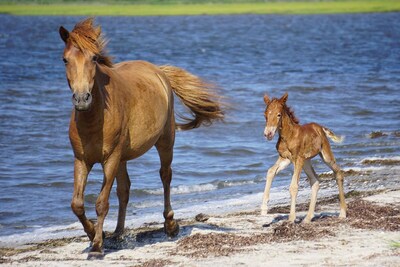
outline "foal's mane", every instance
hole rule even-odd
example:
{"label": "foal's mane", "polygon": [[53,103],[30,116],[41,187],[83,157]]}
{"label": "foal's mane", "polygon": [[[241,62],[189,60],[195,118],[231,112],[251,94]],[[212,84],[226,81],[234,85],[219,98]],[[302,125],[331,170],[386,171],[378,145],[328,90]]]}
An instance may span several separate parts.
{"label": "foal's mane", "polygon": [[101,31],[101,26],[93,26],[93,22],[94,18],[90,17],[77,23],[74,28],[69,35],[69,39],[72,43],[72,44],[78,48],[84,53],[88,51],[94,54],[98,57],[97,62],[112,68],[112,58],[107,54],[106,47],[107,41]]}
{"label": "foal's mane", "polygon": [[[299,124],[299,119],[296,117],[292,108],[286,105],[286,103],[283,103],[283,108],[286,113],[292,121],[293,123],[298,124]],[[273,98],[271,102],[274,101],[280,101],[280,99],[274,98]]]}
{"label": "foal's mane", "polygon": [[296,124],[299,124],[299,120],[295,115],[293,109],[285,104],[284,105],[284,109],[287,114],[292,121]]}

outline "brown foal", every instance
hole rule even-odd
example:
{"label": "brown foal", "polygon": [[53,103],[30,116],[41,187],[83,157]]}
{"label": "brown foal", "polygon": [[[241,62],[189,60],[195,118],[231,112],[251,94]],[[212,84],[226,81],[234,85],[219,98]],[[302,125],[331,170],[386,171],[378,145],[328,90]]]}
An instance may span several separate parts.
{"label": "brown foal", "polygon": [[[93,26],[93,19],[89,18],[78,23],[71,32],[62,27],[58,30],[65,45],[63,56],[68,83],[71,90],[74,107],[71,114],[69,134],[75,158],[74,167],[74,189],[71,208],[82,224],[84,229],[92,243],[89,258],[103,258],[103,224],[109,209],[109,196],[115,177],[117,182],[117,194],[119,201],[118,221],[114,234],[116,238],[123,233],[131,183],[127,171],[127,161],[141,156],[153,146],[157,149],[161,161],[160,175],[164,190],[164,228],[167,235],[176,236],[179,230],[170,201],[170,184],[172,177],[171,167],[176,129],[187,130],[210,124],[215,120],[222,120],[224,116],[217,95],[212,92],[212,86],[205,83],[199,78],[179,68],[171,66],[158,66],[142,61],[128,61],[114,64],[105,51],[105,42],[100,27]],[[104,175],[102,188],[96,202],[97,223],[94,223],[86,217],[84,206],[84,192],[89,172],[95,163],[101,163]],[[194,117],[181,124],[175,123],[173,92],[177,95]]]}
{"label": "brown foal", "polygon": [[299,180],[302,169],[304,170],[309,180],[312,189],[309,210],[303,222],[307,223],[311,221],[314,216],[314,212],[319,188],[319,179],[311,164],[311,159],[319,154],[323,160],[334,172],[339,189],[340,211],[339,218],[346,218],[346,206],[343,185],[343,174],[336,162],[327,137],[336,142],[341,142],[342,138],[337,136],[330,130],[315,123],[300,125],[298,120],[292,111],[286,104],[289,95],[286,92],[280,99],[274,98],[272,100],[265,94],[264,101],[267,106],[264,114],[266,121],[264,135],[268,140],[272,140],[276,132],[280,135],[276,147],[279,154],[278,160],[267,172],[266,184],[261,209],[261,215],[267,214],[270,189],[273,179],[277,173],[286,168],[290,163],[294,163],[294,171],[290,187],[291,202],[290,209],[289,221],[294,222],[296,218],[295,211],[295,206],[298,189]]}

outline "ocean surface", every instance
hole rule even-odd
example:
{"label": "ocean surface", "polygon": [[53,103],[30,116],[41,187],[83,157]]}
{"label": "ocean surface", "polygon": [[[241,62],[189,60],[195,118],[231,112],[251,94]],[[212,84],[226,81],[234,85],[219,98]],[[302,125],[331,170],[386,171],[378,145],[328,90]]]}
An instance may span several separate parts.
{"label": "ocean surface", "polygon": [[[277,138],[269,142],[264,139],[263,94],[278,97],[289,92],[289,103],[302,123],[315,121],[346,137],[344,143],[332,145],[337,161],[346,171],[345,191],[393,188],[400,188],[400,13],[381,14],[286,16],[265,15],[169,17],[100,17],[96,19],[109,39],[108,49],[116,62],[135,59],[146,60],[156,64],[169,64],[178,66],[219,85],[221,93],[231,105],[225,122],[187,132],[177,132],[173,163],[172,204],[177,219],[190,218],[199,213],[219,213],[259,208],[265,183],[265,173],[278,157],[275,148]],[[73,185],[73,156],[68,137],[69,118],[72,107],[71,94],[66,81],[62,53],[64,47],[57,30],[62,25],[70,30],[82,17],[18,17],[0,14],[0,246],[13,245],[53,238],[84,234],[82,227],[70,208]],[[136,227],[153,222],[162,222],[163,200],[162,185],[158,174],[159,160],[156,151],[152,149],[142,157],[129,163],[128,168],[132,183],[126,227]],[[95,202],[102,183],[102,167],[96,166],[89,176],[85,198],[88,217],[95,218]],[[288,203],[292,168],[288,168],[276,177],[272,188],[271,205]],[[105,222],[105,230],[114,231],[117,215],[117,199],[114,185],[110,200],[110,210]],[[333,178],[328,175],[319,193],[326,196],[337,194],[337,187]],[[307,200],[310,192],[304,173],[300,185],[299,199]],[[329,170],[317,157],[314,161],[317,173],[329,174]]]}

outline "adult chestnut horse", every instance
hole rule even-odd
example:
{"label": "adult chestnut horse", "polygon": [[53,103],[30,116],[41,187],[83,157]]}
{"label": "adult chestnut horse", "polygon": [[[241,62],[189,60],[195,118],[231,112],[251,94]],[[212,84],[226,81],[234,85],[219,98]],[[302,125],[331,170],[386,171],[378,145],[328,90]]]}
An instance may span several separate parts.
{"label": "adult chestnut horse", "polygon": [[[115,177],[117,181],[117,192],[119,203],[118,220],[114,235],[119,236],[123,233],[127,204],[129,199],[130,181],[127,171],[127,161],[141,156],[153,146],[157,149],[161,162],[160,175],[164,190],[164,228],[167,236],[175,236],[180,231],[170,204],[170,184],[172,176],[171,164],[173,157],[173,149],[176,129],[187,130],[198,127],[203,124],[209,125],[215,120],[222,120],[224,116],[217,95],[212,92],[212,87],[197,77],[179,68],[171,66],[158,66],[142,61],[128,61],[114,64],[105,51],[105,40],[100,27],[93,25],[93,19],[89,18],[78,23],[71,32],[60,26],[59,33],[65,44],[63,56],[68,83],[71,90],[74,107],[71,116],[69,134],[75,158],[74,165],[74,189],[71,208],[82,224],[84,229],[93,244],[88,257],[103,257],[103,224],[109,209],[109,196]],[[87,181],[88,174],[95,163],[101,163],[104,175],[102,188],[96,202],[97,224],[86,218],[84,206],[84,192]],[[181,124],[175,123],[173,100],[173,92],[178,96],[194,117]]]}
{"label": "adult chestnut horse", "polygon": [[343,185],[343,175],[341,169],[337,164],[333,155],[328,138],[336,142],[341,142],[343,139],[335,135],[332,131],[327,128],[315,123],[300,125],[292,110],[286,104],[289,95],[286,92],[280,99],[274,98],[272,100],[265,94],[264,101],[267,107],[264,114],[266,121],[264,135],[268,140],[272,140],[276,132],[280,135],[276,146],[279,156],[275,164],[268,170],[265,189],[261,209],[261,214],[266,214],[270,190],[273,179],[276,174],[285,168],[292,162],[294,165],[294,171],[290,187],[291,203],[290,210],[289,221],[294,222],[296,218],[295,213],[295,206],[298,189],[300,174],[303,169],[307,175],[312,188],[309,210],[303,222],[308,223],[313,219],[319,185],[319,179],[311,164],[311,159],[319,154],[323,160],[334,172],[339,189],[340,211],[339,217],[343,218],[346,217],[346,206]]}

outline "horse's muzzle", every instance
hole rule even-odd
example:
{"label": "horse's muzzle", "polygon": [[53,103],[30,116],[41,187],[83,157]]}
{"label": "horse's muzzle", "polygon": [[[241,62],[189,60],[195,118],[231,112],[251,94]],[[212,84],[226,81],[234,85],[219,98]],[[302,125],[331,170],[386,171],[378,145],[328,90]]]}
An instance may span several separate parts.
{"label": "horse's muzzle", "polygon": [[264,132],[264,136],[268,141],[272,140],[275,134],[276,128],[274,127],[266,127],[266,128]]}
{"label": "horse's muzzle", "polygon": [[90,106],[92,102],[92,94],[90,93],[74,93],[72,97],[72,101],[77,111],[85,111],[89,110]]}

